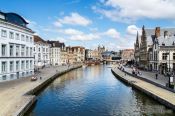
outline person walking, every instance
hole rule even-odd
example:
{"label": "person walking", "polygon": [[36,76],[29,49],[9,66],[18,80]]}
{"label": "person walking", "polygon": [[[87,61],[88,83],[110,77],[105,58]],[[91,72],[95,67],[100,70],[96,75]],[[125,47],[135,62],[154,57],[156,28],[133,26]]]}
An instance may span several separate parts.
{"label": "person walking", "polygon": [[158,77],[158,73],[155,74],[156,80]]}

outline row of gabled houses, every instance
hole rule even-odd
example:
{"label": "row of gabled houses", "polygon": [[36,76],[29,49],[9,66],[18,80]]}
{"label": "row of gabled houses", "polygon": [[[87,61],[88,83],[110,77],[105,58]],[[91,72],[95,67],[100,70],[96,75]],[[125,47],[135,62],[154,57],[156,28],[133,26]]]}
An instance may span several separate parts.
{"label": "row of gabled houses", "polygon": [[91,50],[93,49],[86,49],[85,52],[85,60],[95,60],[102,61],[103,60],[102,53],[104,53],[106,51],[105,46],[101,46],[99,45],[97,49]]}
{"label": "row of gabled houses", "polygon": [[46,41],[42,39],[42,38],[38,36],[34,36],[34,63],[35,67],[39,67],[38,68],[49,65],[54,65],[54,66],[58,65],[71,64],[76,63],[80,63],[84,61],[85,59],[85,48],[80,46],[72,46],[74,47],[68,46],[66,47],[64,43],[63,42],[55,41],[49,41],[51,40]]}
{"label": "row of gabled houses", "polygon": [[34,69],[36,69],[49,65],[54,65],[70,64],[79,62],[83,62],[85,58],[85,48],[80,46],[68,47],[65,46],[65,44],[58,41],[46,41],[40,37],[38,36],[34,36],[34,31],[27,27],[28,23],[22,16],[21,16],[15,13],[8,13],[0,12],[0,82],[3,81],[12,80],[25,77],[30,76],[34,74]]}
{"label": "row of gabled houses", "polygon": [[157,27],[154,29],[145,29],[145,27],[143,25],[141,34],[140,36],[137,32],[136,41],[134,45],[135,53],[134,51],[135,62],[136,66],[144,69],[154,71],[158,71],[162,74],[164,74],[170,72],[172,72],[171,73],[175,71],[175,28],[163,28]]}

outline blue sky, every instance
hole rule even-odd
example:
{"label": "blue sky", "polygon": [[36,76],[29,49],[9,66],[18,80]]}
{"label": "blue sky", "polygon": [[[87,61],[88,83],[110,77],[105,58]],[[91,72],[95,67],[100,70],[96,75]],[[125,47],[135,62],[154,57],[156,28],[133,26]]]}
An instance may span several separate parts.
{"label": "blue sky", "polygon": [[174,27],[175,23],[175,0],[131,0],[112,0],[0,0],[0,10],[4,12],[14,12],[22,16],[29,22],[28,26],[36,32],[41,37],[46,40],[57,40],[65,42],[66,45],[81,45],[93,49],[99,45],[105,45],[108,49],[112,50],[116,50],[128,48],[133,48],[134,43],[137,30],[139,31],[143,24],[147,28],[154,28],[159,25],[161,28],[168,27]]}

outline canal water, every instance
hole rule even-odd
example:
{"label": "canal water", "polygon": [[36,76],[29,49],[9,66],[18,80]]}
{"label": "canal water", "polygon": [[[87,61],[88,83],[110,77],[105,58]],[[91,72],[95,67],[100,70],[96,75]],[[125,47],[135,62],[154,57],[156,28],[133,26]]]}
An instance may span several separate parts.
{"label": "canal water", "polygon": [[133,116],[148,115],[160,116],[167,115],[175,115],[175,114],[172,110],[165,107],[143,93],[139,91],[134,89],[115,78],[111,72],[111,69],[106,65],[100,65],[96,66],[93,66],[85,68],[80,68],[63,75],[57,79],[52,83],[42,92],[38,95],[37,102],[33,108],[28,115],[31,116],[122,116],[135,115]]}

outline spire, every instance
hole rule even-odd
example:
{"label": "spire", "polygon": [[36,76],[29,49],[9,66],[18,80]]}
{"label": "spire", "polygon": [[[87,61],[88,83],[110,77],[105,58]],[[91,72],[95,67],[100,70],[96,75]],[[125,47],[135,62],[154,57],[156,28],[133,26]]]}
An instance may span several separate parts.
{"label": "spire", "polygon": [[145,37],[146,36],[145,27],[143,24],[142,31],[142,36]]}
{"label": "spire", "polygon": [[136,42],[136,44],[139,44],[139,37],[138,32],[137,30]]}
{"label": "spire", "polygon": [[143,24],[142,30],[144,30],[145,26]]}

